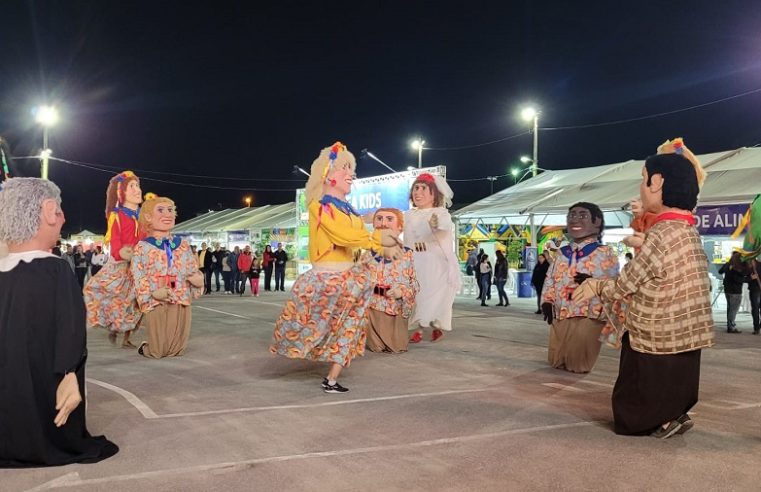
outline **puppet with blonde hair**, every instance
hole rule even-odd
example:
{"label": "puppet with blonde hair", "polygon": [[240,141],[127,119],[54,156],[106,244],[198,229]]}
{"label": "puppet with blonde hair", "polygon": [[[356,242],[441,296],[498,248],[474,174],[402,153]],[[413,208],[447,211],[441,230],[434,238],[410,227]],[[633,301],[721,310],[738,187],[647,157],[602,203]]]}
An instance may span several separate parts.
{"label": "puppet with blonde hair", "polygon": [[140,320],[140,315],[135,298],[133,281],[128,269],[135,245],[144,235],[138,225],[139,206],[142,202],[142,193],[138,177],[132,171],[124,171],[111,178],[106,193],[106,209],[107,231],[105,239],[110,251],[110,256],[105,266],[87,282],[84,288],[84,296],[87,309],[87,327],[103,327],[109,330],[109,339],[115,345],[118,333],[123,333],[122,348],[136,348],[129,340],[131,334],[136,328]]}
{"label": "puppet with blonde hair", "polygon": [[367,306],[373,291],[373,284],[368,266],[364,263],[355,263],[356,253],[362,249],[375,251],[388,257],[401,257],[397,236],[388,230],[368,233],[360,216],[346,199],[351,190],[356,168],[355,158],[342,143],[337,143],[322,150],[312,165],[305,196],[309,214],[309,257],[313,268],[298,277],[292,289],[291,297],[277,321],[270,350],[274,354],[329,363],[330,368],[321,385],[326,393],[342,393],[349,390],[337,383],[337,379],[343,367],[347,367],[354,357],[363,355],[366,339]]}
{"label": "puppet with blonde hair", "polygon": [[191,301],[201,296],[203,288],[203,274],[199,271],[196,258],[187,242],[171,235],[171,229],[175,226],[176,216],[175,203],[169,198],[161,197],[148,193],[140,213],[139,223],[146,236],[135,246],[130,268],[134,280],[138,305],[143,315],[141,326],[145,327],[147,340],[141,343],[138,352],[145,357],[156,358],[179,356],[186,351],[191,325]]}
{"label": "puppet with blonde hair", "polygon": [[[369,325],[367,331],[367,348],[374,352],[398,353],[407,351],[409,339],[408,332],[408,322],[419,287],[416,277],[412,249],[404,248],[403,257],[396,260],[389,260],[376,253],[370,263],[375,284],[369,306]],[[395,208],[380,208],[373,214],[373,225],[376,230],[390,230],[396,234],[401,234],[404,226],[403,212]]]}
{"label": "puppet with blonde hair", "polygon": [[411,344],[421,342],[423,335],[423,329],[430,327],[432,331],[431,341],[436,341],[442,337],[444,331],[451,331],[453,302],[461,284],[459,264],[454,252],[454,225],[447,209],[452,204],[453,192],[442,176],[424,173],[417,176],[411,187],[410,199],[415,207],[405,213],[404,238],[405,246],[413,250],[416,272],[420,287],[414,310],[410,318],[410,326],[417,328],[410,339]]}

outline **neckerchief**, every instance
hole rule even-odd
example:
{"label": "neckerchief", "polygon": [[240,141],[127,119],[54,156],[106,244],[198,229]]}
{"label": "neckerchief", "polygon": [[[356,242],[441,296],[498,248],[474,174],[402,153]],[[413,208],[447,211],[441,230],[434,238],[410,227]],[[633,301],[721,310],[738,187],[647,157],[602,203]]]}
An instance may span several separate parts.
{"label": "neckerchief", "polygon": [[587,257],[595,250],[600,246],[600,242],[594,241],[579,249],[575,249],[569,245],[563,246],[561,249],[562,254],[568,259],[569,266],[575,261],[581,258]]}
{"label": "neckerchief", "polygon": [[324,195],[320,202],[323,207],[327,207],[329,204],[333,204],[337,209],[343,212],[348,215],[353,215],[358,216],[360,215],[352,206],[348,201],[342,200],[330,195]]}
{"label": "neckerchief", "polygon": [[658,215],[657,216],[652,223],[653,225],[659,222],[667,220],[679,220],[684,221],[693,226],[696,224],[696,219],[692,214],[688,214],[680,212],[665,212]]}
{"label": "neckerchief", "polygon": [[167,238],[160,240],[153,237],[146,237],[143,241],[155,247],[164,251],[167,257],[168,269],[172,267],[173,259],[173,251],[179,247],[181,243],[181,239],[176,237],[171,239]]}
{"label": "neckerchief", "polygon": [[137,210],[133,210],[125,207],[119,206],[117,206],[111,210],[116,213],[117,213],[121,212],[137,221],[139,217],[139,206]]}

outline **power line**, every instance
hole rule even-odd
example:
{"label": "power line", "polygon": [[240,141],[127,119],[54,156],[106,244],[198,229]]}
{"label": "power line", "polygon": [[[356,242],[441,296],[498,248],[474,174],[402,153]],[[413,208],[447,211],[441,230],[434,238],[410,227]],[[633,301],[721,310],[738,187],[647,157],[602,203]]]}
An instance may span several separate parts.
{"label": "power line", "polygon": [[502,138],[500,139],[482,143],[470,145],[455,147],[424,147],[423,150],[442,151],[463,150],[486,146],[502,142],[522,136],[532,133],[530,131],[526,131],[521,133]]}
{"label": "power line", "polygon": [[578,129],[592,128],[613,125],[621,124],[655,118],[679,113],[701,108],[753,94],[761,92],[761,88],[757,88],[749,91],[708,102],[684,108],[637,117],[593,124],[555,127],[540,127],[539,130],[548,131]]}

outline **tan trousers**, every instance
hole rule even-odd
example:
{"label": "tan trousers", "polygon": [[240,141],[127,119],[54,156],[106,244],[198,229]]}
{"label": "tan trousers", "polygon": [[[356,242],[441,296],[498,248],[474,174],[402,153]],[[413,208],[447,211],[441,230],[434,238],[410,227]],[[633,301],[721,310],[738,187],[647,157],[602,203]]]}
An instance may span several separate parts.
{"label": "tan trousers", "polygon": [[408,350],[409,335],[408,334],[408,320],[400,316],[392,316],[380,311],[373,309],[368,309],[369,318],[366,347],[373,352],[390,352],[394,353],[405,352]]}
{"label": "tan trousers", "polygon": [[574,317],[561,320],[554,320],[550,331],[548,351],[548,362],[554,368],[558,368],[577,373],[588,373],[594,366],[599,355],[601,344],[599,337],[605,323],[602,321],[579,317]]}
{"label": "tan trousers", "polygon": [[151,311],[142,315],[141,325],[146,328],[148,345],[144,347],[143,353],[146,357],[157,358],[180,356],[185,352],[190,334],[191,320],[191,307],[178,304],[161,304]]}

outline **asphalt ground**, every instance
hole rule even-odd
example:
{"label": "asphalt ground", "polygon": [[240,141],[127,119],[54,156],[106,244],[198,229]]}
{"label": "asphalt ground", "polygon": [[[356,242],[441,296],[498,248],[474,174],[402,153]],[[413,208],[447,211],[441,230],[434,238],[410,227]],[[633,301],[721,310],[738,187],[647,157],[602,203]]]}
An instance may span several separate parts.
{"label": "asphalt ground", "polygon": [[273,356],[267,350],[275,321],[287,293],[266,293],[257,298],[213,294],[194,304],[192,335],[187,355],[177,359],[151,360],[139,357],[135,351],[112,347],[102,331],[89,332],[88,395],[88,426],[92,434],[104,434],[120,446],[120,454],[101,463],[40,469],[0,471],[0,490],[156,491],[331,490],[760,490],[761,442],[761,336],[750,335],[750,316],[741,313],[737,321],[742,334],[727,334],[722,327],[724,312],[717,312],[717,346],[702,353],[701,401],[694,409],[695,426],[689,433],[663,441],[650,437],[624,437],[613,434],[610,398],[618,367],[618,351],[604,346],[595,369],[589,375],[575,375],[546,366],[547,325],[534,313],[534,299],[513,299],[511,307],[480,307],[475,299],[459,298],[455,306],[454,330],[437,343],[422,342],[401,355],[371,354],[355,360],[339,380],[351,390],[341,395],[325,394],[319,386],[328,366]]}

